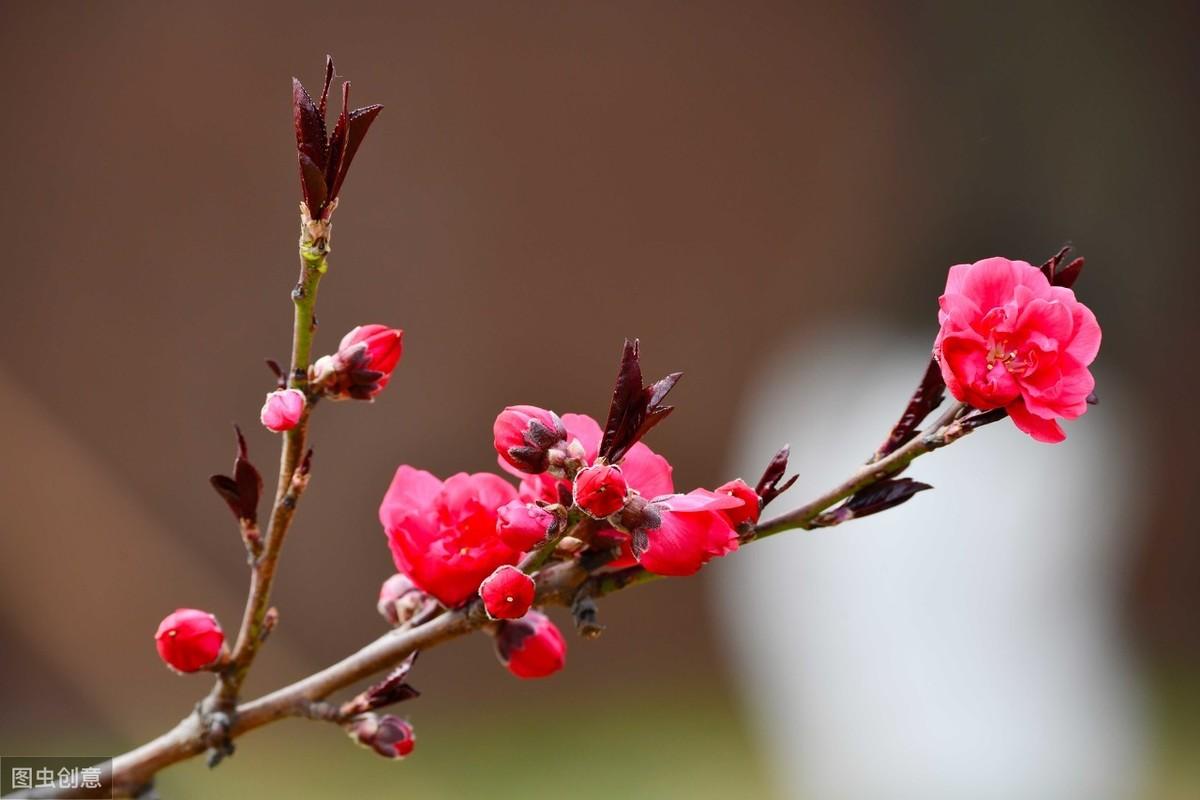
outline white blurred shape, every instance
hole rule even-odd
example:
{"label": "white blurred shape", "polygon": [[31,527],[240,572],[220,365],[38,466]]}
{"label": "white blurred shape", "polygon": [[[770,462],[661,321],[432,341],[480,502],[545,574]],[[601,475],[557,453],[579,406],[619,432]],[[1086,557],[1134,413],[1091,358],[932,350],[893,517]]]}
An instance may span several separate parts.
{"label": "white blurred shape", "polygon": [[[833,529],[782,533],[708,567],[717,576],[719,615],[731,648],[730,662],[754,713],[763,746],[784,796],[818,800],[1125,800],[1137,794],[1144,748],[1141,702],[1117,631],[1116,604],[1135,474],[1128,442],[1116,429],[1120,413],[1094,413],[1066,427],[1069,439],[1059,446],[1038,444],[1003,420],[915,463],[906,474],[936,486],[901,507]],[[837,483],[874,451],[902,410],[928,358],[928,341],[898,341],[893,332],[827,331],[816,346],[780,353],[750,394],[742,424],[736,472],[753,481],[779,444],[793,443],[792,468],[801,479],[766,515],[775,516]],[[1104,386],[1104,410],[1113,412],[1112,387]]]}

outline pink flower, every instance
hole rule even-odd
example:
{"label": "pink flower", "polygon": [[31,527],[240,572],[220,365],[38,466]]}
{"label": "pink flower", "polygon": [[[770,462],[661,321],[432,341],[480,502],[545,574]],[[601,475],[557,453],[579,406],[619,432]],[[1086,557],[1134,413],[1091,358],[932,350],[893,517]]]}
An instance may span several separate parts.
{"label": "pink flower", "polygon": [[515,550],[524,552],[544,542],[558,519],[555,515],[533,503],[527,503],[520,500],[514,500],[498,509],[497,532],[502,541]]}
{"label": "pink flower", "polygon": [[535,583],[531,577],[515,567],[505,565],[499,567],[480,584],[478,593],[483,600],[488,616],[493,619],[518,619],[525,615],[531,607],[535,596]]}
{"label": "pink flower", "polygon": [[225,635],[213,614],[197,609],[181,608],[170,614],[162,620],[155,635],[157,650],[162,660],[176,671],[186,673],[194,672],[214,663],[220,655]]}
{"label": "pink flower", "polygon": [[306,404],[305,395],[300,391],[295,389],[275,390],[268,394],[260,413],[261,422],[269,430],[277,433],[290,430],[296,426],[302,417]]}
{"label": "pink flower", "polygon": [[734,528],[744,525],[752,525],[758,522],[761,511],[761,499],[755,491],[741,479],[737,478],[722,485],[715,490],[717,494],[724,494],[743,500],[743,505],[733,508],[723,510],[722,513]]}
{"label": "pink flower", "polygon": [[503,622],[495,636],[495,645],[498,658],[515,676],[528,679],[546,677],[562,669],[565,664],[566,643],[560,631],[549,618],[537,611],[530,611],[520,620]]}
{"label": "pink flower", "polygon": [[407,575],[414,584],[449,607],[457,606],[474,595],[481,582],[499,566],[516,563],[521,553],[503,542],[497,534],[497,510],[515,498],[516,490],[497,475],[459,473],[443,482],[428,472],[401,465],[381,503],[379,513],[397,569]]}
{"label": "pink flower", "polygon": [[310,368],[310,383],[330,398],[372,400],[387,386],[391,375],[401,358],[403,350],[403,331],[378,324],[368,324],[355,327],[343,337],[335,354],[322,356]]}
{"label": "pink flower", "polygon": [[574,480],[573,494],[574,502],[586,513],[596,519],[603,519],[621,510],[625,505],[628,488],[620,467],[613,465],[598,464],[579,470]]}
{"label": "pink flower", "polygon": [[641,565],[654,574],[672,576],[685,576],[694,574],[710,560],[738,549],[738,535],[727,514],[743,507],[745,501],[730,494],[720,494],[697,488],[686,495],[675,494],[657,498],[650,503],[645,514],[645,523],[634,532],[633,551]]}
{"label": "pink flower", "polygon": [[550,465],[550,451],[561,443],[565,435],[563,424],[557,415],[550,411],[533,406],[522,405],[506,407],[496,418],[493,428],[495,449],[504,462],[522,473],[536,474],[546,471]]}
{"label": "pink flower", "polygon": [[1095,385],[1088,367],[1097,355],[1102,333],[1093,312],[1077,300],[1072,289],[1051,285],[1043,272],[1027,263],[997,257],[951,267],[944,294],[940,297],[939,330],[933,350],[948,388],[956,398],[980,410],[1004,408],[1020,430],[1043,442],[1060,442],[1066,437],[1055,418],[1074,419],[1086,412],[1086,400]]}

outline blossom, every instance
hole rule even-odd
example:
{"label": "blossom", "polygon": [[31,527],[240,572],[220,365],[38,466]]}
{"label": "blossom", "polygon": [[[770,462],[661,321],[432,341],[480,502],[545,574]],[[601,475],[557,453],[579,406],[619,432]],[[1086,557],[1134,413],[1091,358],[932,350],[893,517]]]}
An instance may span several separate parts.
{"label": "blossom", "polygon": [[566,642],[560,631],[549,618],[540,612],[531,610],[519,620],[502,622],[495,636],[494,642],[498,659],[516,676],[524,679],[546,677],[562,669],[565,664]]}
{"label": "blossom", "polygon": [[224,634],[215,616],[208,612],[199,609],[181,608],[164,617],[155,634],[157,651],[164,662],[176,671],[186,673],[194,672],[214,663],[220,654],[224,641]]}
{"label": "blossom", "polygon": [[358,743],[387,758],[401,759],[410,754],[415,746],[415,735],[411,724],[399,717],[390,714],[379,716],[373,713],[366,713],[353,718],[346,726],[351,737]]}
{"label": "blossom", "polygon": [[343,337],[335,354],[322,356],[309,369],[310,384],[332,399],[346,399],[373,400],[386,386],[403,353],[403,331],[380,324],[366,324],[355,327]]}
{"label": "blossom", "polygon": [[535,583],[531,577],[515,567],[507,565],[499,567],[480,584],[478,592],[483,601],[488,616],[493,619],[517,619],[525,615],[531,607],[535,596]]}
{"label": "blossom", "polygon": [[503,461],[520,472],[533,474],[545,472],[550,465],[551,450],[562,442],[566,434],[562,421],[554,412],[528,405],[508,406],[497,416],[493,428],[495,449]]}
{"label": "blossom", "polygon": [[761,511],[761,499],[754,489],[747,484],[741,479],[737,478],[722,485],[714,491],[718,494],[725,494],[742,500],[743,504],[734,508],[724,509],[722,513],[733,527],[737,528],[743,525],[752,525],[758,522]]}
{"label": "blossom", "polygon": [[443,482],[428,472],[404,465],[397,470],[381,504],[379,513],[397,569],[409,577],[415,585],[448,606],[457,606],[475,594],[479,584],[499,566],[516,563],[521,553],[505,544],[497,533],[497,509],[516,498],[516,490],[499,476],[483,473],[454,475]]}
{"label": "blossom", "polygon": [[996,258],[951,267],[944,294],[939,298],[939,331],[933,349],[947,387],[956,398],[980,410],[1004,408],[1018,428],[1042,442],[1060,442],[1066,437],[1055,418],[1075,419],[1084,413],[1095,384],[1088,367],[1097,355],[1102,333],[1093,312],[1077,300],[1072,289],[1052,285],[1043,272],[1027,262]]}
{"label": "blossom", "polygon": [[275,390],[268,394],[260,413],[260,419],[263,425],[269,430],[277,433],[290,430],[298,424],[303,415],[306,405],[305,395],[297,389]]}
{"label": "blossom", "polygon": [[654,574],[670,576],[685,576],[693,574],[711,559],[738,550],[738,534],[727,515],[742,508],[745,501],[733,495],[697,489],[687,494],[675,494],[657,498],[650,502],[644,514],[645,522],[634,530],[633,551],[641,565]]}
{"label": "blossom", "polygon": [[580,470],[574,478],[573,497],[576,505],[589,515],[596,519],[603,519],[621,510],[625,505],[628,487],[619,466],[603,464],[597,464]]}
{"label": "blossom", "polygon": [[425,600],[425,595],[416,587],[408,576],[402,573],[396,573],[382,583],[377,604],[377,611],[394,627],[412,618]]}
{"label": "blossom", "polygon": [[497,532],[502,541],[514,549],[520,551],[527,551],[545,541],[551,528],[557,523],[557,517],[553,514],[534,503],[528,503],[518,499],[510,502],[497,510]]}

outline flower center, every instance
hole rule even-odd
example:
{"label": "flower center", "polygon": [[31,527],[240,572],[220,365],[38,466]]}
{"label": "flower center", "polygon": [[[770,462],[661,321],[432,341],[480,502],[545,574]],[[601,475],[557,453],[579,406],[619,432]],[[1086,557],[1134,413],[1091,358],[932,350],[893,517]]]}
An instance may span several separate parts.
{"label": "flower center", "polygon": [[999,339],[990,337],[987,358],[987,367],[990,371],[998,363],[1002,364],[1009,373],[1016,376],[1021,376],[1028,372],[1032,365],[1032,358],[1020,358],[1017,349],[1009,349],[1007,339]]}

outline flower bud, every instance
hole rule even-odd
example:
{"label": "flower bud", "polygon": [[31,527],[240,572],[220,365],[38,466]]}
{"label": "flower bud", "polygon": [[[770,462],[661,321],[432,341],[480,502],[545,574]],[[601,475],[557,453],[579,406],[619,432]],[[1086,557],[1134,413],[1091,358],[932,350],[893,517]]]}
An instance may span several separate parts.
{"label": "flower bud", "polygon": [[260,413],[261,422],[269,430],[277,433],[290,430],[296,426],[302,417],[306,404],[305,394],[297,389],[274,390],[268,394]]}
{"label": "flower bud", "polygon": [[529,550],[546,541],[550,531],[557,522],[557,516],[536,504],[515,500],[498,509],[497,516],[497,532],[501,540],[512,549],[523,552]]}
{"label": "flower bud", "polygon": [[618,466],[603,464],[597,464],[579,471],[575,477],[573,492],[574,501],[581,509],[594,518],[603,519],[619,511],[625,506],[628,489],[626,482]]}
{"label": "flower bud", "polygon": [[478,592],[483,601],[489,618],[510,620],[522,618],[530,609],[534,600],[536,588],[532,578],[514,566],[504,565],[499,567],[481,583]]}
{"label": "flower bud", "polygon": [[415,735],[412,727],[407,721],[393,715],[378,716],[373,713],[367,713],[353,718],[346,726],[348,733],[358,743],[387,758],[402,759],[413,751],[415,744]]}
{"label": "flower bud", "polygon": [[532,610],[519,620],[502,622],[495,636],[495,646],[498,657],[511,673],[520,678],[538,678],[548,676],[562,669],[565,663],[566,643],[560,631],[543,613]]}
{"label": "flower bud", "polygon": [[221,652],[224,641],[224,635],[218,622],[212,614],[202,610],[181,608],[170,614],[162,620],[155,635],[157,650],[163,661],[171,668],[182,673],[195,672],[216,662]]}
{"label": "flower bud", "polygon": [[722,514],[735,529],[747,524],[752,525],[758,522],[761,510],[761,501],[755,490],[745,483],[742,479],[738,478],[724,484],[715,490],[715,494],[725,494],[743,501],[743,506],[721,510]]}
{"label": "flower bud", "polygon": [[385,388],[402,355],[402,331],[377,324],[357,326],[343,337],[335,354],[322,356],[309,369],[310,384],[332,399],[351,399],[371,400]]}
{"label": "flower bud", "polygon": [[408,577],[402,573],[397,573],[384,581],[381,587],[377,607],[380,614],[394,627],[406,622],[416,614],[426,599],[426,595],[416,587]]}
{"label": "flower bud", "polygon": [[538,474],[546,471],[550,465],[550,451],[562,445],[568,434],[560,418],[551,411],[527,405],[506,407],[496,418],[493,428],[495,449],[502,459],[519,471],[531,474]]}

